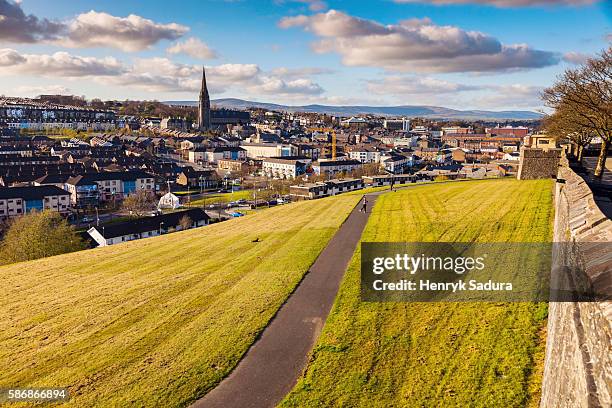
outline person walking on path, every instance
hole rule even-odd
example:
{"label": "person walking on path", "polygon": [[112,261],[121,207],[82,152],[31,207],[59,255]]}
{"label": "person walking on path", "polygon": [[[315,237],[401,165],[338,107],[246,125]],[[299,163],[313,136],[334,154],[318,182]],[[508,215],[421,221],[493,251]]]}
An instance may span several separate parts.
{"label": "person walking on path", "polygon": [[360,210],[360,212],[362,212],[366,213],[367,211],[367,200],[366,196],[364,196],[362,202],[362,206]]}

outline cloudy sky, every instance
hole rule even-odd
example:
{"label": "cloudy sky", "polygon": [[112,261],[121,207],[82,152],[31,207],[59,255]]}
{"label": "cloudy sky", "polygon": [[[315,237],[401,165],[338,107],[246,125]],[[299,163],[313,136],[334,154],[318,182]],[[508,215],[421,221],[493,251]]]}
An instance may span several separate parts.
{"label": "cloudy sky", "polygon": [[609,45],[612,40],[612,1],[596,0],[242,0],[120,1],[0,0],[0,94],[26,96],[53,93],[84,95],[88,98],[119,99],[195,100],[197,96],[202,65],[206,66],[211,98],[233,97],[275,103],[304,104],[434,105],[467,109],[540,109],[539,92],[559,74]]}

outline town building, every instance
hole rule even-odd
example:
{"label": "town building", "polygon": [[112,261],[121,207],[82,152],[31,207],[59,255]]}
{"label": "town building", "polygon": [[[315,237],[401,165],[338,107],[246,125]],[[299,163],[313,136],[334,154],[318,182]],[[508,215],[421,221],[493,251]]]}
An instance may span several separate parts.
{"label": "town building", "polygon": [[115,129],[116,125],[116,117],[113,111],[100,109],[96,109],[85,106],[76,106],[57,104],[40,100],[25,98],[0,97],[0,127],[12,129],[38,130],[57,129],[66,129],[96,131],[103,131]]}
{"label": "town building", "polygon": [[362,163],[376,163],[380,161],[381,154],[380,150],[372,146],[362,145],[353,147],[348,151],[348,155],[350,159],[358,161]]}
{"label": "town building", "polygon": [[215,170],[196,170],[191,167],[185,167],[178,176],[176,182],[178,184],[185,187],[190,188],[206,189],[219,187],[220,179]]}
{"label": "town building", "polygon": [[233,110],[227,109],[212,109],[210,112],[210,116],[211,126],[215,128],[230,125],[245,125],[249,123],[251,119],[248,111]]}
{"label": "town building", "polygon": [[364,183],[362,179],[333,179],[325,182],[328,188],[328,194],[333,196],[334,195],[357,190],[364,188]]}
{"label": "town building", "polygon": [[307,167],[311,162],[311,158],[296,156],[294,157],[265,158],[262,162],[262,171],[265,176],[282,179],[292,179],[307,172]]}
{"label": "town building", "polygon": [[297,156],[299,151],[298,147],[291,144],[265,143],[243,143],[240,147],[245,150],[248,158],[257,158],[276,157]]}
{"label": "town building", "polygon": [[249,166],[247,162],[243,160],[223,159],[219,159],[217,162],[217,167],[221,170],[227,170],[233,172],[242,172],[246,170]]}
{"label": "town building", "polygon": [[370,125],[370,121],[365,118],[361,117],[352,117],[341,121],[341,125],[345,127],[349,127],[353,129],[365,129],[369,127]]}
{"label": "town building", "polygon": [[160,128],[163,129],[178,130],[183,131],[187,131],[191,130],[193,123],[192,121],[186,118],[180,118],[168,117],[162,119],[160,123]]}
{"label": "town building", "polygon": [[34,210],[37,211],[49,210],[58,212],[63,215],[67,215],[70,209],[70,193],[56,186],[49,185],[45,186],[15,187],[4,188],[0,188],[0,219],[5,219],[20,216]]}
{"label": "town building", "polygon": [[312,168],[315,174],[320,175],[332,175],[340,173],[348,173],[361,167],[362,167],[362,163],[356,160],[330,160],[328,161],[319,161],[312,163]]}
{"label": "town building", "polygon": [[408,174],[401,174],[397,175],[382,175],[366,176],[362,176],[363,181],[366,185],[374,187],[395,184],[405,184],[415,182],[416,176]]}
{"label": "town building", "polygon": [[406,119],[407,118],[404,118],[400,119],[385,119],[383,122],[383,127],[386,129],[391,130],[395,130],[407,132],[410,130],[410,120]]}
{"label": "town building", "polygon": [[315,199],[324,197],[328,195],[328,187],[326,183],[320,182],[314,183],[305,183],[297,185],[292,185],[289,189],[289,193],[292,200],[297,201]]}
{"label": "town building", "polygon": [[137,171],[110,172],[88,173],[69,178],[66,183],[66,190],[71,194],[71,203],[76,207],[81,208],[89,206],[95,206],[102,202],[111,202],[120,201],[129,195],[137,191],[142,190],[150,192],[154,192],[156,189],[154,176],[144,172],[135,170]]}
{"label": "town building", "polygon": [[[99,246],[107,246],[140,239],[152,237],[181,230],[199,227],[208,224],[210,218],[200,207],[187,210],[174,212],[155,216],[144,217],[104,226],[97,226],[90,228],[87,232]],[[186,220],[190,226],[184,226]]]}
{"label": "town building", "polygon": [[507,136],[524,137],[528,135],[529,131],[528,127],[518,126],[519,127],[508,126],[500,127],[499,125],[493,128],[486,128],[484,132],[493,136]]}
{"label": "town building", "polygon": [[405,155],[392,153],[387,155],[381,156],[380,162],[385,170],[386,171],[393,174],[401,174],[407,169],[411,167],[415,164],[415,159],[413,155]]}
{"label": "town building", "polygon": [[473,128],[471,127],[450,126],[448,127],[442,127],[441,130],[443,135],[454,134],[473,134],[474,132]]}

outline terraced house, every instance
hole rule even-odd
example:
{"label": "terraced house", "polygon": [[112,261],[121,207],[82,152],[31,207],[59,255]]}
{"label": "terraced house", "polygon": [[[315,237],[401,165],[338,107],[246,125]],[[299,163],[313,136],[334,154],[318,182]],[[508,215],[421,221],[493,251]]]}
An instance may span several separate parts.
{"label": "terraced house", "polygon": [[0,188],[0,219],[5,219],[20,216],[33,210],[38,211],[49,210],[58,212],[63,215],[68,214],[70,206],[70,193],[56,186],[46,185],[47,186],[20,187]]}
{"label": "terraced house", "polygon": [[262,161],[262,170],[265,176],[284,179],[291,179],[305,173],[311,161],[309,158],[296,156],[297,157],[283,157],[267,158]]}
{"label": "terraced house", "polygon": [[71,203],[78,207],[83,207],[97,205],[102,202],[119,201],[138,190],[155,191],[155,181],[154,176],[141,171],[126,171],[124,172],[110,172],[90,173],[71,177],[66,183],[66,190],[71,194]]}

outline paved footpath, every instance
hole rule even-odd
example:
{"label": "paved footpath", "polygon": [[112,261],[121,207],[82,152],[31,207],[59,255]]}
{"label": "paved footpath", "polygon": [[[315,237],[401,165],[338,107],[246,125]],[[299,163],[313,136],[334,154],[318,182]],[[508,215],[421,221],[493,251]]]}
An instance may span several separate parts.
{"label": "paved footpath", "polygon": [[283,305],[255,343],[250,348],[234,370],[220,384],[192,406],[196,408],[223,408],[274,407],[292,389],[306,364],[308,356],[320,333],[333,304],[346,268],[353,255],[378,194],[367,194],[367,213],[360,212],[361,202],[357,205],[319,256],[294,292]]}

